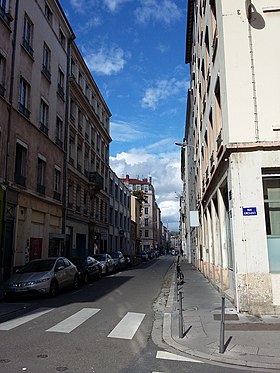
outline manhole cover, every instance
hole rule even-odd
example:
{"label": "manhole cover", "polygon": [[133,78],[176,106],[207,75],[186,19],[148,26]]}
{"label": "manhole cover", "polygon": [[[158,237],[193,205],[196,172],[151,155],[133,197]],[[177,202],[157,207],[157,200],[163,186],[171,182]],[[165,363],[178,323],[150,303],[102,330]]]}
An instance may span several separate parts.
{"label": "manhole cover", "polygon": [[36,356],[38,357],[36,358],[46,358],[49,356],[46,354],[41,354]]}
{"label": "manhole cover", "polygon": [[0,363],[8,363],[11,361],[8,359],[0,359]]}
{"label": "manhole cover", "polygon": [[69,369],[66,367],[58,367],[57,366],[56,371],[65,371]]}

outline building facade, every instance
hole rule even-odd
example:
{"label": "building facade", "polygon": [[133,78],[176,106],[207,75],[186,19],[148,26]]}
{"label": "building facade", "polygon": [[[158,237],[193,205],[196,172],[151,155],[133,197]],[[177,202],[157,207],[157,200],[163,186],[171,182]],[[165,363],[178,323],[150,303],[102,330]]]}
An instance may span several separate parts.
{"label": "building facade", "polygon": [[233,300],[238,310],[258,314],[272,314],[280,311],[280,212],[279,207],[280,185],[280,142],[279,107],[280,92],[278,86],[273,83],[280,79],[280,72],[277,61],[280,54],[279,44],[277,39],[280,29],[280,1],[257,0],[253,1],[202,0],[196,1],[188,1],[187,37],[186,42],[186,61],[190,66],[190,85],[183,156],[188,171],[185,181],[188,185],[186,199],[188,204],[199,211],[200,226],[191,230],[188,223],[189,242],[195,264],[220,290]]}
{"label": "building facade", "polygon": [[110,168],[109,185],[109,194],[110,198],[109,211],[109,252],[120,251],[126,255],[132,255],[131,228],[131,205],[130,192],[126,185],[120,180],[114,172]]}
{"label": "building facade", "polygon": [[[1,121],[0,125],[1,137],[1,182],[4,188],[6,199],[1,201],[4,208],[2,219],[1,268],[3,278],[9,276],[12,267],[23,265],[26,261],[51,254],[53,250],[59,253],[63,247],[62,225],[63,215],[62,199],[64,154],[64,127],[67,106],[65,101],[66,83],[62,77],[67,75],[67,48],[68,40],[73,37],[73,33],[60,7],[56,2],[52,2],[52,7],[44,1],[31,2],[11,1],[1,2],[0,17],[0,33],[1,95],[0,99]],[[57,122],[62,123],[60,137],[57,136]]]}
{"label": "building facade", "polygon": [[59,3],[53,0],[23,1],[11,0],[0,2],[0,177],[0,227],[1,253],[0,257],[1,279],[8,278],[14,267],[21,266],[31,259],[60,255],[82,255],[93,250],[96,245],[99,251],[106,251],[108,247],[109,231],[109,195],[108,191],[109,177],[110,112],[74,41],[75,36]]}
{"label": "building facade", "polygon": [[111,114],[76,44],[72,41],[71,48],[69,96],[69,125],[67,135],[67,159],[66,164],[67,188],[65,192],[67,197],[65,230],[66,236],[66,254],[71,256],[97,252],[107,252],[109,247],[109,145],[111,141],[110,134],[110,118]]}
{"label": "building facade", "polygon": [[151,178],[145,178],[142,180],[131,178],[130,179],[128,174],[125,178],[121,180],[127,185],[131,193],[136,192],[141,192],[143,200],[142,203],[142,208],[140,222],[140,233],[141,245],[140,243],[141,250],[148,250],[158,248],[161,243],[161,237],[162,227],[160,210],[156,203],[154,187],[153,187]]}

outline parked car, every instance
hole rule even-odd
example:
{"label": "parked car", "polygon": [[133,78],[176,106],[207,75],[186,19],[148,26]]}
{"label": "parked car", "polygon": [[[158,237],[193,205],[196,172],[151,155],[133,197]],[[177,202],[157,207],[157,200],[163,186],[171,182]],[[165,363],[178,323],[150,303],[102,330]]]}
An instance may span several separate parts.
{"label": "parked car", "polygon": [[155,252],[152,248],[150,251],[149,249],[148,255],[149,259],[154,259],[156,256]]}
{"label": "parked car", "polygon": [[31,261],[24,266],[11,276],[7,283],[5,291],[6,295],[16,295],[39,294],[47,294],[53,297],[57,295],[58,291],[64,288],[72,286],[73,288],[77,288],[79,284],[78,271],[76,267],[69,259],[62,257],[54,257],[56,258],[37,259]]}
{"label": "parked car", "polygon": [[122,252],[120,251],[116,251],[110,254],[114,261],[115,265],[115,267],[116,271],[117,271],[125,269],[126,265],[126,261],[124,256]]}
{"label": "parked car", "polygon": [[145,251],[141,251],[140,256],[143,262],[144,261],[148,261],[149,257],[147,252]]}
{"label": "parked car", "polygon": [[102,275],[102,270],[101,263],[91,256],[84,256],[82,257],[74,257],[70,258],[70,259],[78,269],[79,279],[81,283],[88,284],[91,280],[96,279],[100,279]]}
{"label": "parked car", "polygon": [[96,260],[100,262],[102,270],[102,274],[105,275],[115,272],[115,265],[114,261],[110,255],[106,253],[102,253],[104,254],[96,254],[93,256]]}

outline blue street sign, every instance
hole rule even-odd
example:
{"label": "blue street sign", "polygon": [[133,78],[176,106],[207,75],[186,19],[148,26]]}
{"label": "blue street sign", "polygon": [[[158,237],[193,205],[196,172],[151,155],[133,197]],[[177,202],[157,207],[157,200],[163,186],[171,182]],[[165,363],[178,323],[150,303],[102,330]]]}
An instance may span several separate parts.
{"label": "blue street sign", "polygon": [[257,215],[257,208],[255,207],[244,207],[242,208],[243,212],[243,216],[248,216]]}

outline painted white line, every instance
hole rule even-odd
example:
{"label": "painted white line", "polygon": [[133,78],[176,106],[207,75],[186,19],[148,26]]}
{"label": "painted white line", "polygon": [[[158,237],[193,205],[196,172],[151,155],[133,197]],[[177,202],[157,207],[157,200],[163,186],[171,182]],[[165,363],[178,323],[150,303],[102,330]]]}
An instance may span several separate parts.
{"label": "painted white line", "polygon": [[156,357],[156,358],[160,359],[171,360],[180,361],[184,361],[198,363],[204,363],[202,362],[194,359],[179,355],[167,352],[168,351],[158,351]]}
{"label": "painted white line", "polygon": [[70,333],[72,331],[87,320],[92,316],[95,314],[100,311],[100,309],[88,308],[83,308],[83,309],[59,323],[54,326],[51,328],[45,331],[49,332]]}
{"label": "painted white line", "polygon": [[10,330],[23,324],[28,322],[45,314],[53,310],[53,308],[45,308],[41,307],[43,308],[39,308],[36,310],[27,314],[27,315],[11,320],[4,322],[0,324],[0,330]]}
{"label": "painted white line", "polygon": [[133,337],[140,325],[145,316],[145,314],[139,313],[128,312],[124,317],[111,332],[111,333],[107,336],[111,338],[132,339]]}

